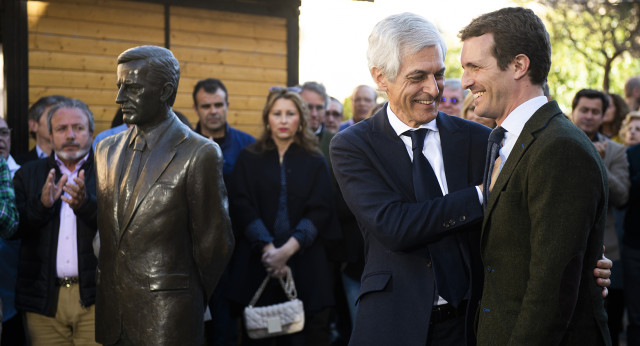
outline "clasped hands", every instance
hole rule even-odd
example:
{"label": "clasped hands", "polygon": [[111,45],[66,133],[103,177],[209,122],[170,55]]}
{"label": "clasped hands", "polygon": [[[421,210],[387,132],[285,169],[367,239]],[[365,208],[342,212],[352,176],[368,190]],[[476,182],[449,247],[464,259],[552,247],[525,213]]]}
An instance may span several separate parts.
{"label": "clasped hands", "polygon": [[[85,178],[85,174],[84,170],[80,170],[77,177],[73,179],[75,183],[69,182],[66,174],[63,174],[58,183],[54,183],[55,177],[55,169],[51,169],[48,174],[46,181],[42,188],[41,199],[42,204],[50,209],[59,198],[68,203],[71,208],[75,210],[83,204],[86,198],[86,193],[84,180]],[[63,191],[67,193],[69,197],[62,195]]]}
{"label": "clasped hands", "polygon": [[261,260],[267,272],[271,277],[278,278],[284,277],[287,273],[287,262],[291,256],[297,252],[300,246],[298,242],[295,238],[291,237],[287,242],[280,247],[276,248],[273,243],[269,243],[263,247]]}

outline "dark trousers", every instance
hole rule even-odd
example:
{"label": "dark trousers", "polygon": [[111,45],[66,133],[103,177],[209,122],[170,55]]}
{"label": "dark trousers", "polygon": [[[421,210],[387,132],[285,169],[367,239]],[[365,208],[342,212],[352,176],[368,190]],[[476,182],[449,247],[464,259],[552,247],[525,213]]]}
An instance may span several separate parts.
{"label": "dark trousers", "polygon": [[429,331],[426,346],[455,346],[466,345],[465,332],[465,317],[463,313],[461,316],[454,317],[440,322],[431,324],[429,327]]}
{"label": "dark trousers", "polygon": [[233,346],[237,345],[238,339],[238,327],[239,319],[231,316],[231,311],[230,302],[223,296],[223,292],[227,284],[229,277],[225,271],[218,284],[215,289],[209,304],[210,311],[212,315],[212,320],[205,322],[205,344],[208,346]]}
{"label": "dark trousers", "polygon": [[20,312],[10,319],[2,323],[1,346],[21,346],[26,345],[25,332],[23,325],[23,320]]}
{"label": "dark trousers", "polygon": [[624,281],[624,297],[629,319],[629,325],[627,331],[627,346],[640,346],[640,274],[640,249],[623,246],[622,257]]}

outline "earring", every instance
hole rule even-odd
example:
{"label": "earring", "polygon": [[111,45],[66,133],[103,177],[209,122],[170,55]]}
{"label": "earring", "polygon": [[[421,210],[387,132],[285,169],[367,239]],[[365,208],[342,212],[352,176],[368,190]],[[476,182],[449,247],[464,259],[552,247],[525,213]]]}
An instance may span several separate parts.
{"label": "earring", "polygon": [[266,124],[266,127],[267,131],[270,131],[270,125],[268,124]]}
{"label": "earring", "polygon": [[299,125],[299,127],[298,132],[302,132],[302,130],[303,130],[301,125]]}

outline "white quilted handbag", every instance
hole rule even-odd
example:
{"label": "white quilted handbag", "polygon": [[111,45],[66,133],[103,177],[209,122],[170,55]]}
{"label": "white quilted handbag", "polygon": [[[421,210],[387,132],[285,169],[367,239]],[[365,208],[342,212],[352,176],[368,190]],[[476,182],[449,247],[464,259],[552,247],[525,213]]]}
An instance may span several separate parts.
{"label": "white quilted handbag", "polygon": [[297,297],[297,293],[291,271],[287,266],[286,281],[279,277],[280,283],[289,301],[282,303],[261,307],[254,306],[260,297],[270,278],[268,274],[256,292],[248,306],[244,310],[245,325],[247,330],[248,336],[252,339],[258,339],[296,333],[302,330],[304,326],[304,314],[303,303]]}

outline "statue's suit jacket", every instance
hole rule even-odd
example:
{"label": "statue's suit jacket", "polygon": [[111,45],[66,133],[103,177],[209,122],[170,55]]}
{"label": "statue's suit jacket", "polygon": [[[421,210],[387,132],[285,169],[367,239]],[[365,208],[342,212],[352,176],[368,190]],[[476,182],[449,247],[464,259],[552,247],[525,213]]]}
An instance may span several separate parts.
{"label": "statue's suit jacket", "polygon": [[191,131],[173,115],[167,120],[171,123],[149,155],[137,181],[129,206],[125,212],[122,225],[118,220],[118,204],[120,182],[126,168],[122,159],[133,134],[133,128],[102,140],[97,146],[96,157],[99,211],[98,220],[101,247],[99,256],[96,311],[96,339],[99,343],[114,344],[123,332],[136,345],[202,345],[204,308],[232,252],[234,241],[229,221],[227,196],[222,177],[223,158],[219,147],[213,142]]}
{"label": "statue's suit jacket", "polygon": [[[438,113],[437,120],[449,193],[444,197],[433,197],[426,201],[415,202],[412,172],[412,163],[404,144],[391,127],[385,106],[377,114],[336,134],[331,143],[331,156],[334,172],[348,206],[356,217],[364,238],[366,263],[361,281],[358,310],[350,345],[426,345],[434,295],[434,274],[431,260],[429,244],[447,236],[456,238],[471,278],[471,287],[468,294],[471,312],[477,307],[482,281],[482,271],[479,250],[480,221],[483,215],[476,188],[482,181],[489,129],[481,125],[442,113]],[[469,322],[467,337],[473,343],[473,327]]]}
{"label": "statue's suit jacket", "polygon": [[482,229],[482,256],[486,271],[478,325],[478,345],[590,345],[611,344],[600,288],[596,284],[592,271],[602,253],[608,190],[606,171],[599,155],[586,135],[563,115],[556,102],[552,101],[541,107],[526,123],[500,173],[489,198]]}

